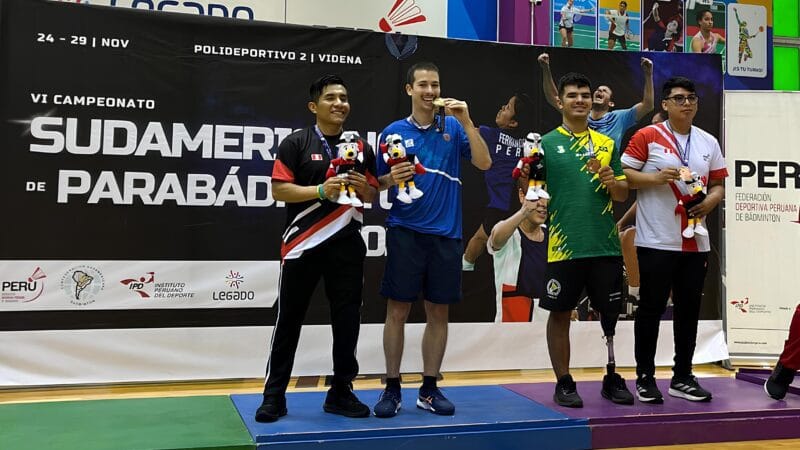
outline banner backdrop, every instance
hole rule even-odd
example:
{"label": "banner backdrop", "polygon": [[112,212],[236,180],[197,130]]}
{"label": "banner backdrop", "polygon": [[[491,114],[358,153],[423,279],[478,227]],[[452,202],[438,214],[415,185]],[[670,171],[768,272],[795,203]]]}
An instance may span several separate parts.
{"label": "banner backdrop", "polygon": [[800,113],[800,92],[730,92],[725,94],[727,158],[733,177],[726,185],[726,244],[727,262],[726,288],[727,334],[731,353],[744,356],[781,354],[795,308],[800,301],[797,285],[797,270],[800,265],[800,164],[795,143],[800,139],[796,119]]}
{"label": "banner backdrop", "polygon": [[[220,330],[221,336],[257,336],[241,357],[248,367],[229,362],[237,376],[260,376],[251,370],[252,359],[264,362],[263,327],[273,325],[280,236],[285,222],[284,205],[271,199],[269,177],[278,143],[294,130],[313,123],[306,106],[308,85],[321,74],[337,73],[347,80],[352,110],[345,128],[356,130],[377,148],[378,134],[389,123],[410,113],[410,101],[402,89],[407,68],[416,61],[434,60],[441,69],[442,95],[467,100],[474,123],[493,126],[496,113],[514,92],[528,92],[537,106],[536,132],[544,133],[560,124],[560,115],[543,100],[536,58],[543,48],[333,29],[324,29],[31,0],[1,0],[0,95],[0,194],[5,218],[0,236],[0,331],[20,346],[73,336],[83,358],[91,358],[93,341],[89,329],[123,337],[133,329],[187,329],[180,335],[203,342]],[[474,370],[548,366],[546,354],[521,361],[513,350],[480,357],[482,350],[518,348],[520,327],[494,323],[497,315],[492,259],[486,254],[463,280],[464,300],[451,310],[451,322],[462,323],[475,337],[491,338],[494,347],[477,348],[454,332],[444,369]],[[379,331],[385,316],[385,302],[378,294],[384,259],[386,192],[366,209],[363,236],[367,243],[361,357],[364,371],[382,371]],[[613,86],[616,104],[624,108],[641,100],[643,85],[638,53],[550,49],[554,74],[583,70],[596,82]],[[703,102],[695,124],[719,136],[721,81],[719,56],[652,54],[656,86],[672,75],[689,74],[695,79]],[[464,236],[467,240],[482,221],[487,195],[481,173],[465,162],[462,173],[464,197]],[[704,330],[710,351],[697,353],[705,361],[723,359],[727,353],[719,338],[718,291],[712,269],[703,317],[711,322]],[[231,376],[213,361],[233,354],[215,344],[203,346],[194,378]],[[328,330],[328,306],[319,287],[305,322]],[[321,373],[320,360],[298,354],[297,373]],[[575,356],[575,366],[597,364],[589,347]],[[304,345],[327,347],[326,332],[308,331],[323,340]],[[600,337],[598,324],[575,328]],[[423,321],[422,308],[415,305],[410,321]],[[410,327],[409,340],[418,339],[421,328]],[[658,355],[662,364],[669,361],[669,348]],[[620,349],[618,363],[633,360]],[[47,375],[42,382],[71,382]],[[533,334],[541,337],[542,325],[535,325]],[[138,379],[159,378],[148,371]],[[497,70],[501,67],[531,68],[527,70]],[[180,371],[165,369],[167,379]]]}

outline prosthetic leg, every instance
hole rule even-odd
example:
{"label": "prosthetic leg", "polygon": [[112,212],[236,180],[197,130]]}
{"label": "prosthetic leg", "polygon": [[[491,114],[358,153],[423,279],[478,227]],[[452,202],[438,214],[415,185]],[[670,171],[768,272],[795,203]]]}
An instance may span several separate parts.
{"label": "prosthetic leg", "polygon": [[606,343],[608,354],[608,362],[606,366],[606,374],[603,378],[601,395],[615,403],[620,404],[630,405],[634,403],[634,397],[628,389],[623,378],[615,372],[614,339],[615,329],[619,316],[619,308],[621,304],[621,294],[618,294],[620,297],[611,301],[606,304],[607,311],[600,313],[600,320]]}

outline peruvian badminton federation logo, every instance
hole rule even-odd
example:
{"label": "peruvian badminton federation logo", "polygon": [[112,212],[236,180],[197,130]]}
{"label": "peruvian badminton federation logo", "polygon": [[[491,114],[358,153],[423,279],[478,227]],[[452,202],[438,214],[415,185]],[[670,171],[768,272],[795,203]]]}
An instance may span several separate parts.
{"label": "peruvian badminton federation logo", "polygon": [[83,306],[94,302],[95,297],[104,289],[104,278],[101,272],[97,269],[91,266],[81,265],[70,269],[62,276],[61,283],[61,289],[68,297],[73,305]]}
{"label": "peruvian badminton federation logo", "polygon": [[44,288],[44,281],[46,274],[42,271],[40,267],[36,267],[32,274],[25,279],[9,280],[4,280],[0,281],[0,302],[7,303],[25,303],[34,301],[40,297]]}
{"label": "peruvian badminton federation logo", "polygon": [[424,22],[428,19],[422,13],[421,9],[415,2],[415,0],[396,0],[388,12],[385,17],[381,18],[378,24],[380,30],[384,32],[392,32],[397,27]]}
{"label": "peruvian badminton federation logo", "polygon": [[744,299],[735,299],[730,302],[733,306],[736,309],[742,313],[748,313],[749,298],[745,297]]}

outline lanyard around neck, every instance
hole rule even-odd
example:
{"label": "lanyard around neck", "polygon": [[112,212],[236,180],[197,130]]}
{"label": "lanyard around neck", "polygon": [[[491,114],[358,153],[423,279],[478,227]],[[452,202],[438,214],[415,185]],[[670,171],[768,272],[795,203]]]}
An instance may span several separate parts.
{"label": "lanyard around neck", "polygon": [[329,161],[334,159],[334,155],[329,143],[317,125],[314,126],[314,131],[321,141],[323,147],[329,157]]}
{"label": "lanyard around neck", "polygon": [[691,128],[690,128],[687,140],[685,150],[679,141],[668,121],[664,124],[672,136],[676,144],[679,153],[679,157],[684,166],[689,167],[690,146],[691,142]]}
{"label": "lanyard around neck", "polygon": [[[592,139],[590,129],[589,131],[588,127],[586,131],[588,140],[587,144],[588,144],[589,155],[591,158],[595,157],[594,147]],[[566,130],[572,138],[576,140],[580,144],[581,138],[576,135],[566,124],[562,123],[562,128]]]}

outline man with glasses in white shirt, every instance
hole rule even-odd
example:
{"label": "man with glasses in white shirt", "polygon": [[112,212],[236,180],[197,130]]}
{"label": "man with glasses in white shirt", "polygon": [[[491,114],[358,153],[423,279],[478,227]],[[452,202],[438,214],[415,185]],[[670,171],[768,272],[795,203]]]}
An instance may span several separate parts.
{"label": "man with glasses in white shirt", "polygon": [[[672,77],[664,85],[662,91],[662,107],[668,112],[668,120],[639,130],[631,139],[622,157],[623,168],[632,189],[638,189],[636,222],[637,228],[635,241],[640,272],[640,300],[634,327],[637,370],[637,396],[641,402],[653,404],[663,403],[663,397],[655,382],[655,357],[660,321],[671,292],[674,308],[673,320],[675,352],[673,374],[669,389],[669,395],[693,401],[709,401],[713,395],[701,387],[692,373],[692,360],[696,344],[697,327],[710,245],[708,234],[698,232],[689,237],[683,232],[692,221],[702,223],[724,197],[723,181],[728,174],[719,143],[715,137],[692,124],[697,113],[699,100],[693,81],[683,77]],[[699,186],[703,190],[702,194],[697,193]]]}

